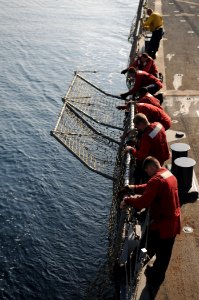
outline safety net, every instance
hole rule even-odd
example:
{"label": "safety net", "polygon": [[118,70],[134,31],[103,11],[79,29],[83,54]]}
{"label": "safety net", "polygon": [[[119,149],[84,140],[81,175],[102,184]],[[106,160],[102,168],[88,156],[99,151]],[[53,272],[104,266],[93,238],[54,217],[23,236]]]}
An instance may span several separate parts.
{"label": "safety net", "polygon": [[79,74],[75,74],[72,82],[66,95],[63,99],[64,104],[60,114],[55,128],[51,133],[52,135],[90,169],[108,178],[113,179],[113,177],[116,155],[120,142],[123,129],[123,123],[124,115],[116,109],[117,104],[121,101],[120,97],[115,96],[105,92],[87,80]]}

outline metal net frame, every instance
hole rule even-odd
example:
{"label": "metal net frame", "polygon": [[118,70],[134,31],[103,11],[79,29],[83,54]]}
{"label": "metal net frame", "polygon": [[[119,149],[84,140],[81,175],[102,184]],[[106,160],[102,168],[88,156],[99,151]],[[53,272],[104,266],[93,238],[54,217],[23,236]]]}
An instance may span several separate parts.
{"label": "metal net frame", "polygon": [[74,78],[65,97],[63,98],[64,104],[59,116],[55,129],[51,133],[52,135],[85,165],[92,170],[105,177],[113,180],[114,176],[114,172],[115,160],[120,142],[120,137],[123,130],[123,115],[115,108],[120,98],[105,92],[87,80],[76,72]]}

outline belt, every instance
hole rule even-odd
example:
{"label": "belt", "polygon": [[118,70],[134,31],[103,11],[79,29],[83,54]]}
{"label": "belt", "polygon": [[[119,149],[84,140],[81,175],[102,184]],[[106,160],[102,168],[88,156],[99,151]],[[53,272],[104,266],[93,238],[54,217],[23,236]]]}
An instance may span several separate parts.
{"label": "belt", "polygon": [[163,30],[163,26],[162,25],[157,27],[153,30],[155,31],[158,30],[162,28]]}

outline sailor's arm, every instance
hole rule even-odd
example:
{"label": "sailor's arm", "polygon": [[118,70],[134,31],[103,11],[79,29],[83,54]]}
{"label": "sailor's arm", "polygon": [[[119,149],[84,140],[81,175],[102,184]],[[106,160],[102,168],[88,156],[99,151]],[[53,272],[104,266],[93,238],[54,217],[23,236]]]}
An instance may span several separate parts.
{"label": "sailor's arm", "polygon": [[[127,205],[129,205],[135,208],[136,209],[148,208],[154,200],[156,198],[157,194],[159,191],[159,182],[156,178],[152,178],[145,186],[145,190],[142,196],[136,196],[138,195],[130,196],[124,196],[124,197],[121,203],[120,208],[124,208]],[[138,189],[140,185],[138,185],[136,189],[134,185],[135,193],[137,188]]]}

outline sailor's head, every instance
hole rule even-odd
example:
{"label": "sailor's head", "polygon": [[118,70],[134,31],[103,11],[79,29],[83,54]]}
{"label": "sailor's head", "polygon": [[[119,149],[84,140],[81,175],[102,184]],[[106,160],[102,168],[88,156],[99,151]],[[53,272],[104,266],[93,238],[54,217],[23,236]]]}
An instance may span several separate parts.
{"label": "sailor's head", "polygon": [[146,128],[149,124],[150,126],[150,124],[146,116],[147,115],[145,115],[142,113],[137,113],[134,117],[133,121],[135,128],[139,131],[143,132]]}
{"label": "sailor's head", "polygon": [[149,15],[150,16],[153,12],[154,11],[150,8],[148,8],[147,11],[147,15]]}
{"label": "sailor's head", "polygon": [[144,160],[143,165],[143,167],[142,165],[144,171],[151,177],[151,176],[155,175],[155,174],[161,167],[160,163],[159,162],[155,157],[149,156]]}
{"label": "sailor's head", "polygon": [[149,58],[149,55],[146,53],[142,53],[141,57],[140,58],[140,59],[142,63],[146,62]]}
{"label": "sailor's head", "polygon": [[137,71],[136,70],[134,67],[129,67],[128,71],[131,76],[135,76]]}

